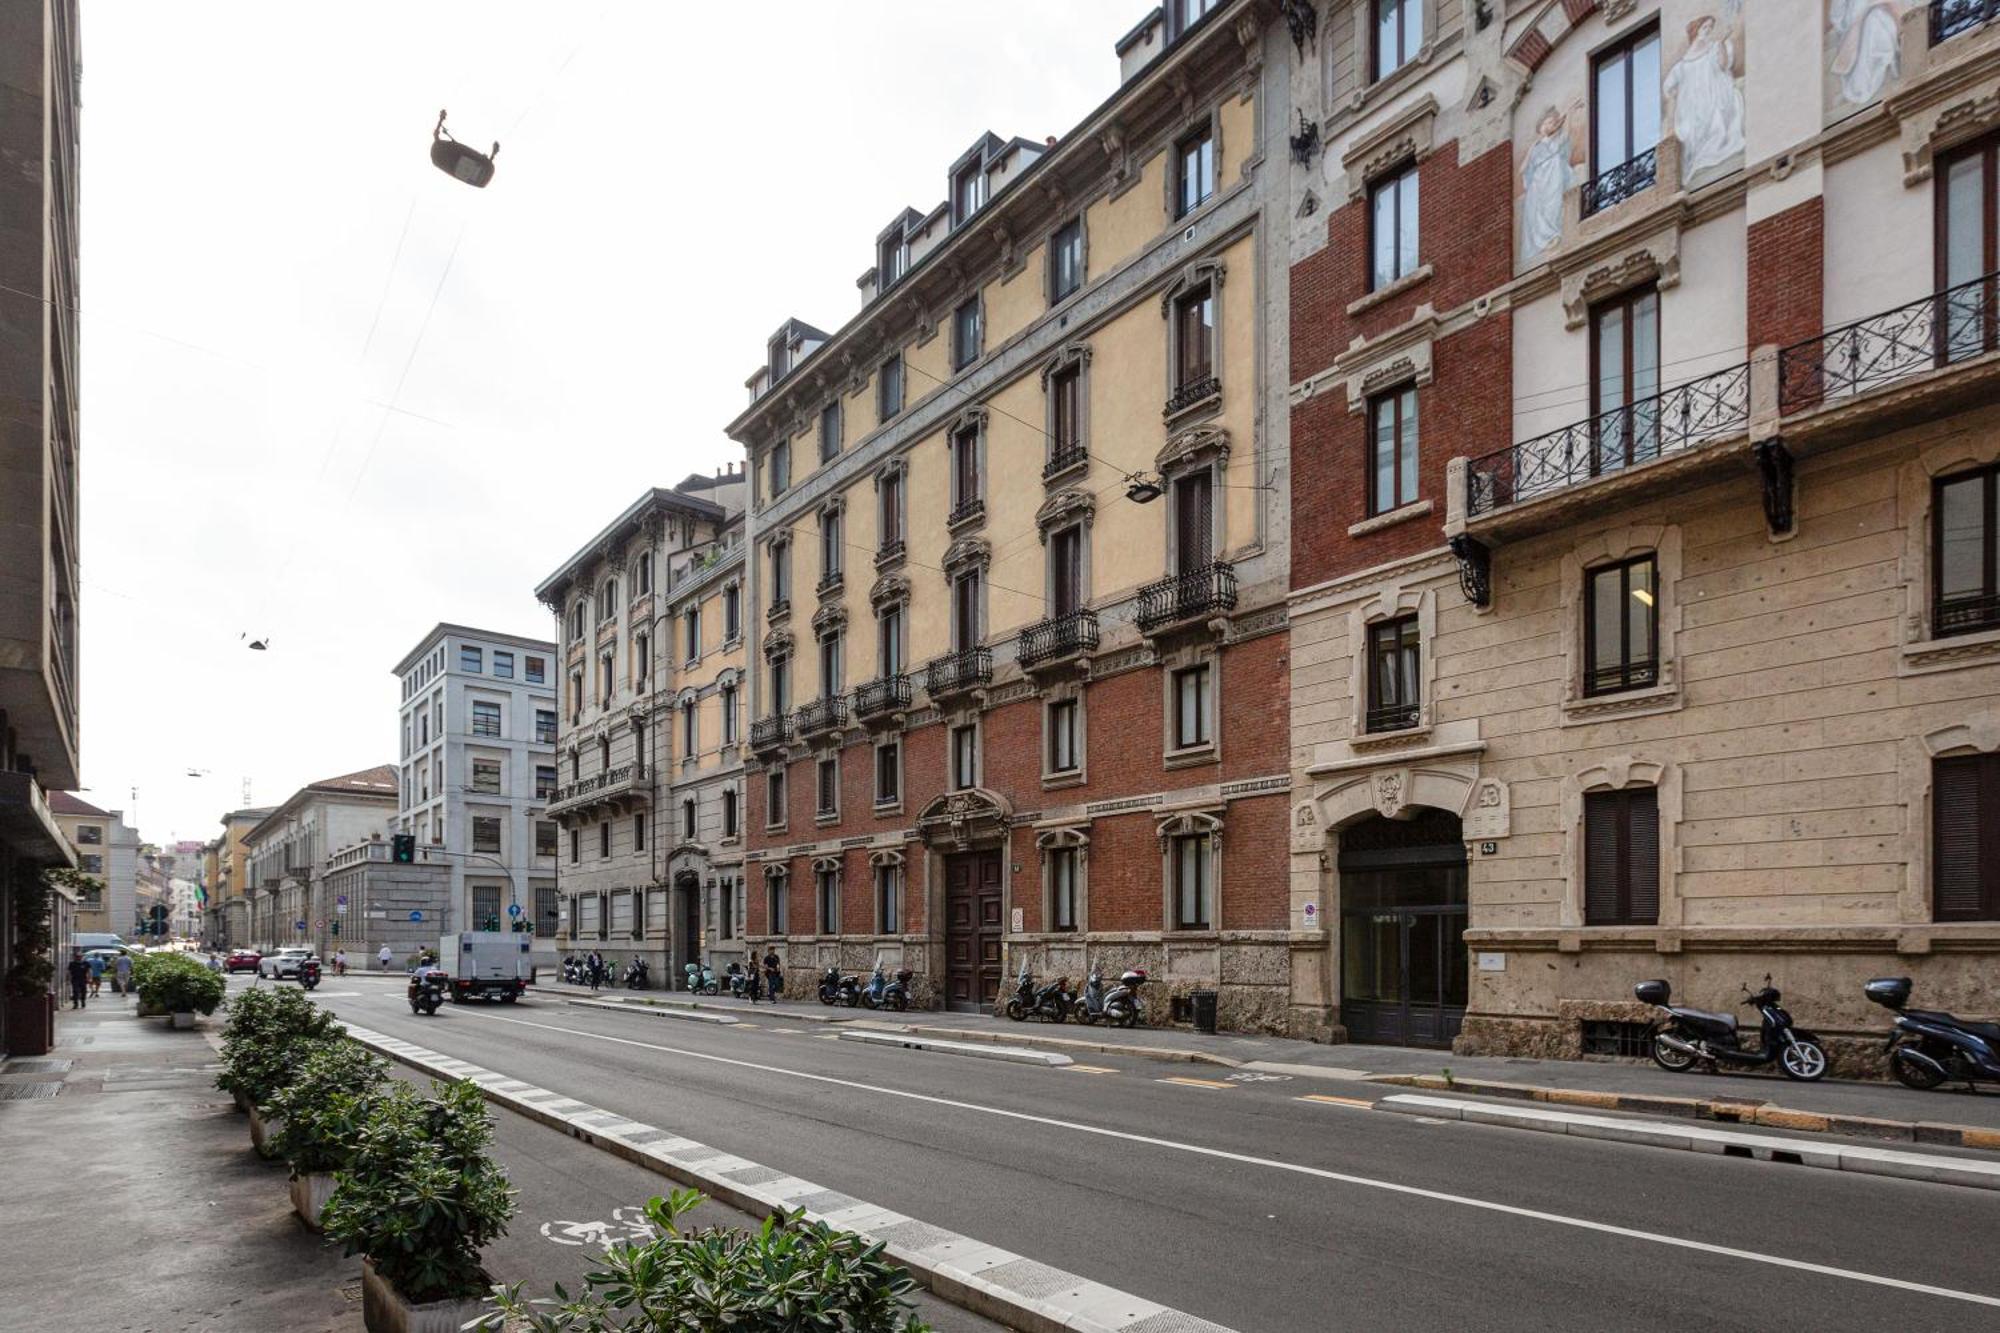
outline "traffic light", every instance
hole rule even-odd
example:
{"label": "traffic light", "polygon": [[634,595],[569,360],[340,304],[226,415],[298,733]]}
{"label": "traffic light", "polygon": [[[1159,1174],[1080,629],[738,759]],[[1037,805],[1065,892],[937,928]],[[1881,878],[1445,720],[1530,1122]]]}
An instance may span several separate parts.
{"label": "traffic light", "polygon": [[154,904],[150,910],[150,933],[156,936],[163,936],[167,934],[167,910],[165,906],[160,904]]}
{"label": "traffic light", "polygon": [[409,864],[413,863],[415,858],[415,838],[413,834],[399,833],[392,835],[392,861],[396,863]]}
{"label": "traffic light", "polygon": [[485,931],[496,932],[500,930],[500,919],[498,913],[491,913],[486,916],[482,922],[481,929]]}

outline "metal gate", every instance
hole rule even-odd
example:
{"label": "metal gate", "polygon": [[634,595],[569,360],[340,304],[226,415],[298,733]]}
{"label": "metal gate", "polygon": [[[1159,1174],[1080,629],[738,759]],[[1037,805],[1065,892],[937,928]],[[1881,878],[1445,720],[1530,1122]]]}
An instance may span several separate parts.
{"label": "metal gate", "polygon": [[1432,809],[1407,822],[1372,817],[1341,830],[1340,875],[1342,934],[1342,1021],[1353,1041],[1447,1047],[1460,1030],[1467,1004],[1469,979],[1464,934],[1468,921],[1466,858],[1456,815]]}

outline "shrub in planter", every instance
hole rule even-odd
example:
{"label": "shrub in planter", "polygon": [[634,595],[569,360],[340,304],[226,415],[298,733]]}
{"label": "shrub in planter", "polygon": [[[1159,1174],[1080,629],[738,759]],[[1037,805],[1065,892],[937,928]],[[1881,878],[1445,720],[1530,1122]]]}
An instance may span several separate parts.
{"label": "shrub in planter", "polygon": [[434,1096],[426,1097],[406,1083],[392,1083],[374,1100],[348,1163],[336,1173],[336,1186],[321,1218],[325,1233],[370,1260],[375,1274],[410,1305],[474,1300],[490,1285],[479,1263],[482,1247],[503,1234],[516,1204],[507,1179],[487,1152],[493,1130],[479,1088],[467,1083],[434,1084]]}
{"label": "shrub in planter", "polygon": [[685,1189],[646,1205],[658,1237],[644,1245],[615,1247],[606,1254],[603,1268],[586,1274],[587,1290],[574,1300],[558,1285],[553,1299],[521,1300],[521,1285],[496,1289],[487,1328],[526,1328],[538,1333],[658,1333],[728,1328],[733,1333],[930,1333],[906,1298],[915,1285],[907,1273],[882,1257],[883,1245],[807,1221],[798,1213],[768,1219],[757,1232],[715,1226],[683,1235],[676,1220],[703,1200],[699,1192]]}
{"label": "shrub in planter", "polygon": [[318,1043],[300,1065],[292,1082],[274,1093],[269,1110],[279,1126],[270,1141],[274,1153],[290,1164],[294,1205],[306,1225],[318,1230],[322,1211],[332,1192],[335,1172],[346,1168],[351,1162],[363,1129],[387,1079],[387,1063],[349,1039]]}
{"label": "shrub in planter", "polygon": [[300,1063],[323,1043],[342,1034],[332,1012],[314,1005],[299,990],[257,987],[240,993],[228,1003],[228,1017],[221,1037],[223,1070],[216,1079],[216,1087],[234,1093],[253,1108],[267,1105],[276,1092],[293,1081]]}
{"label": "shrub in planter", "polygon": [[174,1014],[212,1014],[222,1002],[226,989],[223,978],[189,956],[175,953],[156,953],[142,956],[133,967],[133,983],[142,1006]]}

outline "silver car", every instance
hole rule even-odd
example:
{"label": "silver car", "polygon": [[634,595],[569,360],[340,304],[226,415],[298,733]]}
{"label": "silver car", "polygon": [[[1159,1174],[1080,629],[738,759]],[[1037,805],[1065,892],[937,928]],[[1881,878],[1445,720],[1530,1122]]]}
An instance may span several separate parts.
{"label": "silver car", "polygon": [[291,947],[278,950],[263,957],[259,964],[259,975],[270,979],[289,978],[296,979],[300,964],[315,955],[310,948]]}

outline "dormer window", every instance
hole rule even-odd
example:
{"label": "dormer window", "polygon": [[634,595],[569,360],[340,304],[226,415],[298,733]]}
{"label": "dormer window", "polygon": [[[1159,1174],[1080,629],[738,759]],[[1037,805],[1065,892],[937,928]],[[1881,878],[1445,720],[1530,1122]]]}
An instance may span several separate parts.
{"label": "dormer window", "polygon": [[899,234],[881,240],[878,257],[877,291],[885,290],[905,275],[909,267],[910,252],[906,238]]}
{"label": "dormer window", "polygon": [[954,228],[964,223],[985,204],[987,197],[987,182],[983,160],[974,160],[961,169],[952,180],[952,216]]}
{"label": "dormer window", "polygon": [[769,382],[773,387],[789,372],[790,366],[789,350],[786,336],[782,333],[772,339],[768,345],[768,357],[767,366]]}

